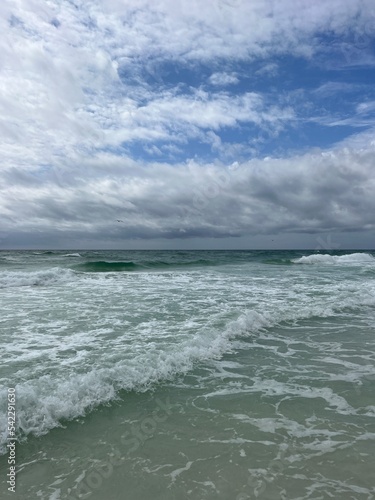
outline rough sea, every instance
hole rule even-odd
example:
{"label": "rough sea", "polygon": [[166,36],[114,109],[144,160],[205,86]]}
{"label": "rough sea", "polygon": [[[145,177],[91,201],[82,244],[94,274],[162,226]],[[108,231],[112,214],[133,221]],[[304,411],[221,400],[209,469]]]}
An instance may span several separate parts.
{"label": "rough sea", "polygon": [[[0,498],[35,500],[84,499],[101,500],[151,500],[342,499],[369,500],[375,498],[375,254],[367,251],[311,251],[0,251],[0,454]],[[7,400],[9,388],[16,388],[16,494],[9,491],[7,481],[9,446]]]}

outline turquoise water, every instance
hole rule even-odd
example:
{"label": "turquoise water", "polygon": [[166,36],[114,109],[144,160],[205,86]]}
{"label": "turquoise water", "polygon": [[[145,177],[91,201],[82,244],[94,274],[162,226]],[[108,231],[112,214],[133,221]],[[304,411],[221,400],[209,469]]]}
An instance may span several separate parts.
{"label": "turquoise water", "polygon": [[[375,260],[373,252],[344,251],[331,253],[276,251],[163,251],[0,252],[1,350],[0,384],[1,424],[0,498],[39,499],[236,499],[375,499],[375,337]],[[7,492],[6,401],[8,387],[16,387],[17,430],[17,494]]]}

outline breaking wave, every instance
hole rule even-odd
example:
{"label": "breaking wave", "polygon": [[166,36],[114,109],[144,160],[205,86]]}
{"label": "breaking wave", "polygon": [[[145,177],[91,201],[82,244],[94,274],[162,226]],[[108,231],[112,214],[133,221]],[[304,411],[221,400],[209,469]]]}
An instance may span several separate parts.
{"label": "breaking wave", "polygon": [[375,258],[371,254],[365,253],[354,253],[337,256],[338,255],[322,254],[314,254],[291,260],[293,263],[300,264],[308,264],[349,265],[375,264]]}
{"label": "breaking wave", "polygon": [[74,276],[74,272],[68,269],[64,269],[56,267],[51,269],[32,272],[22,271],[4,271],[0,273],[0,288],[6,288],[28,286],[45,286],[68,282],[72,280]]}
{"label": "breaking wave", "polygon": [[[318,317],[323,318],[336,315],[338,311],[343,311],[347,308],[359,307],[365,304],[374,306],[375,302],[374,291],[358,289],[356,294],[348,296],[339,303],[327,304],[302,303],[297,307],[285,303],[275,308],[272,312],[249,310],[245,312],[236,320],[231,321],[220,331],[208,328],[199,331],[194,335],[173,346],[135,351],[133,357],[121,360],[113,364],[103,362],[103,366],[96,367],[85,373],[66,373],[65,377],[49,374],[16,385],[18,418],[18,436],[21,440],[30,434],[40,437],[56,427],[60,427],[64,421],[74,419],[85,415],[94,408],[120,398],[120,391],[145,391],[158,382],[169,379],[177,374],[185,373],[193,368],[195,363],[219,358],[231,349],[231,341],[236,338],[249,336],[289,321],[295,321]],[[0,454],[5,451],[6,437],[5,431],[0,441]],[[0,401],[5,401],[7,396],[5,388],[0,393]],[[0,417],[0,428],[5,428],[5,417]],[[42,274],[38,279],[42,280]]]}

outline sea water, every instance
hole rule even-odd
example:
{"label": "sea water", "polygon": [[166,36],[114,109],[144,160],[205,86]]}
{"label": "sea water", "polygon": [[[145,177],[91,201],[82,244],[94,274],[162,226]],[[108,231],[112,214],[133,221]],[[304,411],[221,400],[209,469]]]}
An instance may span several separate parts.
{"label": "sea water", "polygon": [[[372,252],[256,251],[6,251],[0,252],[1,357],[0,378],[0,498],[26,499],[161,500],[178,499],[375,499],[375,258]],[[8,492],[7,474],[9,470],[8,389],[16,388],[16,493]]]}

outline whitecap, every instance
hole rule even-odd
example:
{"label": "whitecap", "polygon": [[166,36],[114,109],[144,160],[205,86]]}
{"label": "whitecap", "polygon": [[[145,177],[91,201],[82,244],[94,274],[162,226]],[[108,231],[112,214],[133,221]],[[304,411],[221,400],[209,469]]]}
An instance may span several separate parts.
{"label": "whitecap", "polygon": [[5,271],[0,273],[0,288],[4,288],[28,286],[44,286],[67,282],[71,281],[73,278],[75,273],[68,269],[62,269],[57,267],[46,270],[30,272],[22,271]]}
{"label": "whitecap", "polygon": [[371,264],[375,264],[375,258],[371,254],[365,253],[353,253],[339,256],[335,255],[325,254],[314,254],[302,257],[297,259],[293,259],[292,262],[299,264],[308,264],[339,265],[354,265]]}

